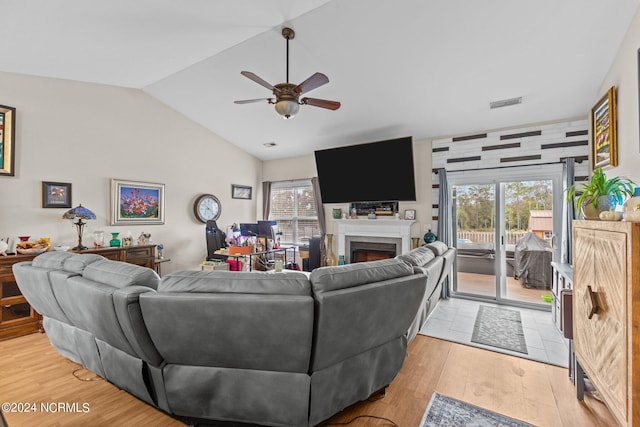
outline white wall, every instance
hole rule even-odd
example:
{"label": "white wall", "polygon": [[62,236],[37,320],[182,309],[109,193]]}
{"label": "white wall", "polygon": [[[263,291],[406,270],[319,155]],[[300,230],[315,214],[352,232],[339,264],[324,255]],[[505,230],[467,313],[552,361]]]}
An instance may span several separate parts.
{"label": "white wall", "polygon": [[[416,209],[416,221],[412,227],[412,237],[422,237],[426,231],[423,227],[431,228],[431,142],[427,140],[413,140],[414,156],[414,166],[416,182],[416,202],[400,202],[399,207],[401,214],[407,209]],[[264,181],[280,181],[315,177],[317,173],[314,154],[305,156],[275,160],[264,161],[262,173]],[[327,233],[335,234],[338,230],[332,218],[332,209],[339,207],[347,212],[349,203],[341,204],[325,204],[325,215],[327,219]],[[334,252],[337,253],[337,242],[334,241]]]}
{"label": "white wall", "polygon": [[612,86],[617,86],[617,110],[618,150],[618,167],[604,170],[610,176],[625,176],[633,180],[640,185],[640,146],[638,84],[638,55],[637,51],[640,46],[640,9],[634,17],[632,22],[615,58],[600,88],[599,92],[593,95],[593,104]]}
{"label": "white wall", "polygon": [[[165,244],[165,255],[172,261],[163,265],[163,273],[181,269],[197,268],[206,255],[205,226],[193,216],[193,202],[202,192],[216,195],[222,203],[222,212],[218,224],[221,229],[234,222],[255,222],[257,210],[258,185],[261,181],[262,162],[154,99],[140,90],[5,73],[0,73],[0,104],[16,107],[16,175],[12,177],[0,176],[0,238],[27,235],[37,238],[49,236],[53,244],[76,245],[77,239],[76,228],[61,218],[66,209],[42,209],[41,204],[41,181],[67,182],[72,184],[73,207],[80,203],[97,214],[97,220],[89,222],[85,230],[83,244],[91,244],[94,230],[130,232],[135,239],[143,231],[151,233],[153,242]],[[166,212],[164,225],[130,226],[110,226],[110,178],[165,183]],[[255,195],[251,201],[231,199],[231,183],[253,186]]]}

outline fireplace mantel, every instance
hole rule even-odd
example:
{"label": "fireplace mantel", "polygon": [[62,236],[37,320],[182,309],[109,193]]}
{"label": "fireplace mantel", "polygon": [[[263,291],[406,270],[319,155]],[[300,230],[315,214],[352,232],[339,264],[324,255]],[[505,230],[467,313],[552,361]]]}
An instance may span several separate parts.
{"label": "fireplace mantel", "polygon": [[411,247],[411,225],[416,221],[412,220],[390,219],[340,219],[334,221],[338,227],[338,254],[344,255],[346,250],[345,240],[346,236],[381,237],[401,239],[401,252],[404,253],[409,251]]}

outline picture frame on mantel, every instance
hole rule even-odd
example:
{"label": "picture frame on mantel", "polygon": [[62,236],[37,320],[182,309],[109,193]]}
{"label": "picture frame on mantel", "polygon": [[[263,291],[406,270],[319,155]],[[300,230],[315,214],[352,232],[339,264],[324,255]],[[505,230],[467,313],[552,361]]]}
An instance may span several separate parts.
{"label": "picture frame on mantel", "polygon": [[404,214],[404,219],[407,220],[415,220],[416,218],[416,210],[414,209],[405,209]]}
{"label": "picture frame on mantel", "polygon": [[153,225],[164,224],[165,212],[165,201],[164,184],[145,182],[111,179],[111,225]]}
{"label": "picture frame on mantel", "polygon": [[252,187],[248,186],[232,184],[232,198],[235,199],[240,199],[251,200],[252,196]]}
{"label": "picture frame on mantel", "polygon": [[15,171],[15,116],[16,109],[13,107],[0,105],[0,175],[9,176],[15,176]]}
{"label": "picture frame on mantel", "polygon": [[70,183],[50,182],[42,181],[42,208],[71,208],[72,204],[72,184]]}
{"label": "picture frame on mantel", "polygon": [[592,146],[592,169],[618,165],[617,152],[617,126],[616,87],[612,86],[603,97],[599,99],[592,109],[590,120],[591,124]]}

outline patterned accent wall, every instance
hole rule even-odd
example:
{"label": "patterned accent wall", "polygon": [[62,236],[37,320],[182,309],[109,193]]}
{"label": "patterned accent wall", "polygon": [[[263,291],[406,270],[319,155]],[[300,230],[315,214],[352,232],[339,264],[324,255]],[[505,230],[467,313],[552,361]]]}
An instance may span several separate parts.
{"label": "patterned accent wall", "polygon": [[495,168],[496,175],[499,176],[501,167],[522,166],[558,162],[568,157],[575,158],[575,181],[581,181],[587,178],[589,171],[588,119],[484,133],[443,139],[432,140],[432,163],[433,167],[432,178],[432,229],[437,229],[438,211],[438,177],[435,171],[441,168],[446,168],[448,172],[464,170]]}

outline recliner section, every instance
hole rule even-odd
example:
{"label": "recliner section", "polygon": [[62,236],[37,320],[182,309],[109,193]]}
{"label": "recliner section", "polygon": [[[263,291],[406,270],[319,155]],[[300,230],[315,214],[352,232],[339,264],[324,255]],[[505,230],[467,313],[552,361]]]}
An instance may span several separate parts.
{"label": "recliner section", "polygon": [[29,302],[43,315],[45,329],[51,342],[59,352],[148,403],[177,416],[279,426],[312,426],[391,383],[406,358],[406,349],[439,298],[450,248],[434,247],[421,247],[393,259],[316,269],[309,275],[300,272],[270,273],[180,271],[161,279],[150,269],[90,255],[49,252],[13,267],[18,285]]}

